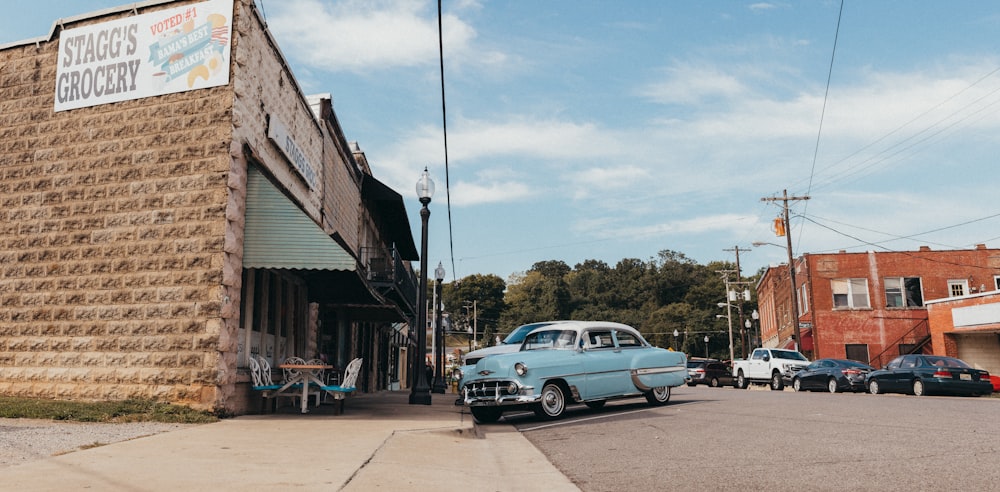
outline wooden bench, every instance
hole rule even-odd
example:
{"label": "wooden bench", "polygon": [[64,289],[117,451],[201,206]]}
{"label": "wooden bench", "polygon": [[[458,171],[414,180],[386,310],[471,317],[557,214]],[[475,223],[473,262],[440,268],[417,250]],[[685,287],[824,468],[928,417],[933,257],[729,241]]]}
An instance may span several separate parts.
{"label": "wooden bench", "polygon": [[321,386],[319,389],[330,395],[336,402],[338,406],[335,412],[337,414],[343,414],[345,398],[356,390],[355,386],[362,362],[362,358],[356,358],[349,363],[346,368],[343,380],[337,385],[333,385]]}

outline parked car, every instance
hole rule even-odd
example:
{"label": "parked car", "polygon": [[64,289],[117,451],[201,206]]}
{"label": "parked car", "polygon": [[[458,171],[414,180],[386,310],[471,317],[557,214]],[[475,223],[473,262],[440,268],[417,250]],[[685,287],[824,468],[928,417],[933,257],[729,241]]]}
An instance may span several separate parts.
{"label": "parked car", "polygon": [[685,384],[687,377],[686,354],[653,347],[634,328],[620,323],[593,321],[567,321],[538,328],[528,334],[518,352],[492,355],[481,359],[465,375],[461,389],[463,404],[468,406],[475,420],[481,423],[496,422],[506,410],[529,409],[541,418],[559,418],[570,403],[583,403],[592,408],[601,408],[608,400],[643,396],[651,405],[664,405],[670,400],[671,388]]}
{"label": "parked car", "polygon": [[753,350],[748,360],[734,360],[732,370],[735,376],[734,385],[741,390],[748,387],[750,383],[764,383],[769,384],[772,390],[781,391],[786,384],[791,384],[794,374],[806,367],[810,362],[806,357],[797,351],[771,348],[758,348]]}
{"label": "parked car", "polygon": [[934,355],[910,354],[898,357],[889,362],[884,369],[873,371],[866,377],[866,387],[871,394],[888,393],[905,393],[921,396],[931,394],[952,394],[977,396],[990,394],[994,391],[988,371],[973,368],[958,358]]}
{"label": "parked car", "polygon": [[687,370],[690,380],[687,385],[693,387],[699,384],[705,384],[712,387],[719,387],[725,385],[731,385],[733,381],[732,373],[728,364],[714,359],[689,359],[687,363]]}
{"label": "parked car", "polygon": [[866,364],[853,360],[826,358],[817,360],[809,364],[804,370],[800,371],[793,376],[792,386],[795,391],[825,390],[834,393],[845,391],[852,391],[856,392],[865,391],[865,378],[874,368]]}

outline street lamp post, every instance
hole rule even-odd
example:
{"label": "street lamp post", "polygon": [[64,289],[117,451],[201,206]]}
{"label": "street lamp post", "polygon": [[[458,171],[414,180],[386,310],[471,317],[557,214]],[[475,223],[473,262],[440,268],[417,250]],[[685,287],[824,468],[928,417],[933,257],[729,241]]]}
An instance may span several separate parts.
{"label": "street lamp post", "polygon": [[434,304],[435,327],[436,355],[434,381],[432,388],[432,393],[445,393],[446,387],[444,379],[444,333],[441,316],[442,312],[442,302],[441,297],[442,283],[446,273],[440,261],[435,271],[435,277],[436,281],[435,290],[435,306]]}
{"label": "street lamp post", "polygon": [[[755,337],[752,343],[754,346],[761,344],[760,337],[760,333],[759,315],[758,310],[754,309],[751,316],[753,323],[757,325],[757,329],[755,331],[751,331],[751,337]],[[756,336],[753,334],[756,333]]]}
{"label": "street lamp post", "polygon": [[673,332],[674,342],[673,346],[675,351],[676,350],[680,350],[677,344],[677,337],[679,336],[679,332],[676,328]]}
{"label": "street lamp post", "polygon": [[417,344],[415,357],[412,358],[414,375],[413,379],[414,383],[409,396],[409,404],[431,405],[431,395],[426,373],[426,343],[427,321],[426,303],[427,291],[427,265],[428,221],[430,214],[428,207],[434,192],[434,184],[429,175],[426,167],[416,185],[416,192],[422,207],[420,212],[422,228],[421,233],[420,278],[417,305],[418,312],[416,326],[414,327],[417,331]]}
{"label": "street lamp post", "polygon": [[708,359],[709,357],[709,346],[708,348],[709,336],[707,335],[706,334],[704,338],[706,354],[705,358]]}

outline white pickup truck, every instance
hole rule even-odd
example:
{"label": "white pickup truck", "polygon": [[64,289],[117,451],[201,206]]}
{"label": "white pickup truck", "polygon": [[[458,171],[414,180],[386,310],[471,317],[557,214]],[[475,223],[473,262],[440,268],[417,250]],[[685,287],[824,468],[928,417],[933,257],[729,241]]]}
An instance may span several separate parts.
{"label": "white pickup truck", "polygon": [[756,348],[748,360],[737,360],[733,362],[732,370],[734,377],[734,385],[739,389],[747,388],[750,383],[768,383],[772,390],[780,391],[784,389],[785,384],[790,383],[795,373],[805,368],[811,362],[798,351],[767,348]]}

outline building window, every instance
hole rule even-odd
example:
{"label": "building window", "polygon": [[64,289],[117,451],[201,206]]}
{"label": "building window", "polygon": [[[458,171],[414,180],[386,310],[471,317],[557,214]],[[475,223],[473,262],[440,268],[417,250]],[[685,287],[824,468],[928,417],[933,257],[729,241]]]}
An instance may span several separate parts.
{"label": "building window", "polygon": [[968,291],[968,281],[965,279],[953,279],[948,281],[948,289],[951,297],[957,297],[966,295]]}
{"label": "building window", "polygon": [[894,278],[885,278],[885,285],[886,307],[891,308],[899,308],[922,307],[922,296],[921,281],[919,277],[898,277]]}
{"label": "building window", "polygon": [[804,283],[800,288],[800,293],[798,297],[799,307],[799,313],[804,314],[808,312],[809,303],[808,300],[808,292]]}
{"label": "building window", "polygon": [[835,279],[831,281],[832,292],[833,292],[834,309],[865,309],[870,308],[867,285],[867,280],[863,278],[854,278],[852,279]]}
{"label": "building window", "polygon": [[1000,276],[994,276],[995,288],[995,290],[1000,290]]}
{"label": "building window", "polygon": [[870,361],[869,357],[868,344],[845,344],[845,354],[847,359],[862,362],[868,364]]}

